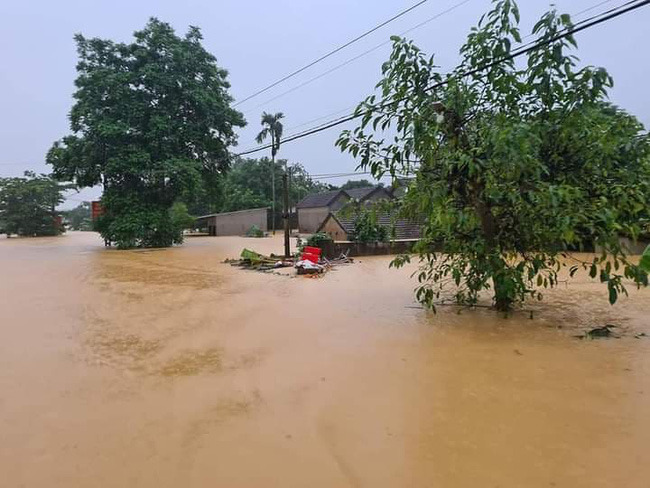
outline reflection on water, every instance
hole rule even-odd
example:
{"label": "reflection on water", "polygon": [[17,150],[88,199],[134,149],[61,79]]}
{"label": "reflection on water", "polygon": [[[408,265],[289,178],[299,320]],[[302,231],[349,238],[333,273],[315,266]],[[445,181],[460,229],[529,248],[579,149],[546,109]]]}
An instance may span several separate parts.
{"label": "reflection on water", "polygon": [[[282,250],[279,239],[197,238],[178,248],[149,252],[105,251],[96,235],[74,233],[59,239],[0,241],[0,470],[4,486],[282,487],[423,487],[646,487],[648,481],[650,338],[634,338],[650,329],[650,290],[634,291],[610,308],[604,288],[584,276],[506,318],[484,309],[466,310],[441,306],[438,315],[413,307],[409,270],[387,270],[388,258],[368,258],[314,281],[245,272],[220,263],[248,246],[265,253]],[[573,336],[606,323],[616,324],[622,339],[579,341]]]}

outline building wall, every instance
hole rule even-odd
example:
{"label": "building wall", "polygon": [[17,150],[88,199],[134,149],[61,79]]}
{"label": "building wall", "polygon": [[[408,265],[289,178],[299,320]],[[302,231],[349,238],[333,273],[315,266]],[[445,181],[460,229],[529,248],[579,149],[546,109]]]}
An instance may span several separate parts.
{"label": "building wall", "polygon": [[347,195],[341,194],[328,206],[305,208],[298,208],[298,227],[300,233],[315,233],[327,217],[330,212],[334,212],[342,208],[350,199]]}
{"label": "building wall", "polygon": [[210,216],[207,221],[210,235],[222,236],[239,235],[244,235],[254,225],[266,232],[268,228],[267,220],[268,208],[260,208],[254,209],[223,213]]}
{"label": "building wall", "polygon": [[335,241],[347,241],[349,238],[345,231],[334,218],[330,218],[326,220],[326,221],[321,231],[327,234]]}
{"label": "building wall", "polygon": [[329,207],[298,208],[298,227],[300,233],[315,233],[328,215],[330,211]]}

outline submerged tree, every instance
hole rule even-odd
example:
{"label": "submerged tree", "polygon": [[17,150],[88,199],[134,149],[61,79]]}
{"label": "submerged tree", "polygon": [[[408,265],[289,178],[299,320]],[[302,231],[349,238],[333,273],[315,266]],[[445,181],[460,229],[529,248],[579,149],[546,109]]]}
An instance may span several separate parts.
{"label": "submerged tree", "polygon": [[[381,97],[371,96],[359,105],[356,113],[362,117],[359,128],[343,132],[336,145],[361,158],[360,168],[371,170],[376,179],[386,174],[415,176],[403,203],[403,216],[424,220],[423,237],[417,247],[421,262],[417,298],[432,307],[448,284],[457,303],[474,304],[482,290],[491,290],[496,309],[505,311],[528,297],[542,298],[540,288],[556,286],[562,266],[569,266],[570,277],[581,267],[607,285],[611,304],[625,291],[624,280],[647,286],[648,274],[629,260],[618,236],[623,234],[636,238],[646,215],[650,190],[650,140],[636,118],[605,102],[612,79],[603,68],[577,67],[577,58],[567,51],[578,46],[572,36],[555,38],[573,26],[569,17],[550,10],[532,29],[541,46],[526,53],[527,60],[520,65],[510,56],[520,42],[518,5],[513,0],[500,0],[471,32],[461,51],[461,65],[445,75],[413,43],[394,37],[393,52],[382,68]],[[603,251],[585,262],[569,252],[590,244]],[[402,265],[409,257],[395,259],[394,265]]]}
{"label": "submerged tree", "polygon": [[75,36],[79,56],[75,103],[69,115],[73,134],[54,144],[47,157],[58,178],[73,182],[81,188],[103,184],[102,204],[105,212],[96,225],[105,239],[121,247],[150,246],[168,246],[182,241],[182,229],[169,210],[176,201],[187,199],[206,185],[214,188],[227,166],[229,147],[237,142],[234,128],[245,124],[242,114],[232,109],[226,71],[217,65],[215,57],[202,48],[200,30],[192,26],[184,37],[178,37],[170,25],[152,18],[142,31],[136,32],[134,43],[126,44],[100,39],[87,39],[81,35]]}
{"label": "submerged tree", "polygon": [[40,236],[57,235],[63,231],[55,208],[64,201],[63,191],[69,188],[47,175],[39,175],[28,171],[21,177],[0,178],[0,234],[27,236]]}

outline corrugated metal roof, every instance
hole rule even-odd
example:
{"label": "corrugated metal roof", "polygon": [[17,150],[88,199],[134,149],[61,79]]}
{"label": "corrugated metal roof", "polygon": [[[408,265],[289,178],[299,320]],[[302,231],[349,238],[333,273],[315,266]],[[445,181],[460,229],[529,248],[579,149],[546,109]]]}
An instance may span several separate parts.
{"label": "corrugated metal roof", "polygon": [[296,208],[304,208],[323,207],[327,206],[333,202],[336,198],[336,197],[342,193],[347,195],[347,193],[342,190],[336,190],[323,193],[312,194],[308,195],[299,202],[296,206]]}

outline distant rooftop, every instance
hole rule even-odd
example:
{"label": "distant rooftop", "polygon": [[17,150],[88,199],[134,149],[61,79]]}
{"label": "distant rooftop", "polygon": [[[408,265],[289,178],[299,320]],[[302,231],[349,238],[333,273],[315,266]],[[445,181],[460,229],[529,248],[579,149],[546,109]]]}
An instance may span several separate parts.
{"label": "distant rooftop", "polygon": [[296,206],[296,208],[305,208],[322,207],[327,206],[335,200],[338,195],[345,192],[341,190],[328,191],[330,192],[310,194],[303,198]]}
{"label": "distant rooftop", "polygon": [[330,205],[341,193],[355,200],[363,200],[369,196],[374,192],[380,190],[384,190],[390,194],[389,190],[381,186],[374,186],[372,187],[367,187],[343,190],[336,190],[323,193],[312,194],[308,195],[295,206],[298,208],[305,208],[324,207]]}
{"label": "distant rooftop", "polygon": [[345,192],[352,198],[359,200],[361,200],[366,197],[371,193],[375,191],[378,188],[382,188],[377,186],[371,187],[366,187],[350,189],[346,189]]}

